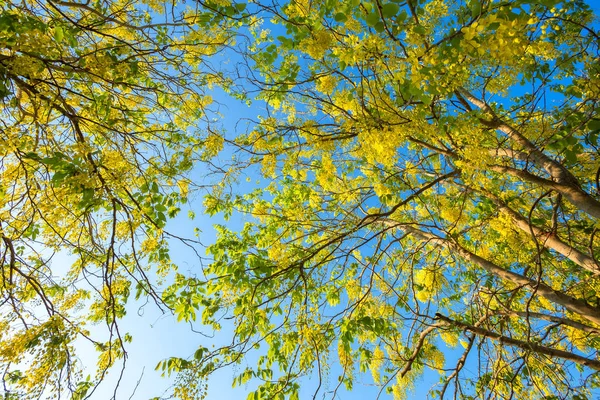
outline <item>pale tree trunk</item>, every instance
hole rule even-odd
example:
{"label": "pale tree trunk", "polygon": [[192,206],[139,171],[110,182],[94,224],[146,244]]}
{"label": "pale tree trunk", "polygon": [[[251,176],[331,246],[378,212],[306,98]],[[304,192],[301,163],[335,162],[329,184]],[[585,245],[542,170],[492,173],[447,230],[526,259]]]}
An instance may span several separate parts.
{"label": "pale tree trunk", "polygon": [[532,234],[537,238],[544,247],[553,250],[562,255],[581,267],[596,275],[600,275],[600,268],[597,262],[590,256],[565,243],[553,233],[546,233],[538,227],[532,224],[520,214],[509,207],[501,200],[492,194],[486,192],[485,195],[493,201],[498,206],[500,211],[510,216],[518,228],[527,233]]}
{"label": "pale tree trunk", "polygon": [[462,88],[456,91],[457,96],[463,96],[471,103],[488,114],[493,119],[484,123],[504,133],[525,151],[518,153],[517,159],[531,161],[534,165],[547,171],[550,176],[551,180],[538,177],[526,171],[508,167],[491,166],[497,172],[504,172],[557,191],[570,201],[574,205],[581,210],[596,218],[600,218],[600,202],[582,190],[577,178],[560,163],[545,154],[534,144],[530,141],[520,132],[497,116],[493,109],[484,101],[476,97],[466,90]]}
{"label": "pale tree trunk", "polygon": [[486,329],[462,322],[451,319],[438,313],[435,318],[447,324],[458,327],[489,339],[498,341],[503,344],[515,346],[524,350],[546,355],[553,358],[558,358],[574,362],[595,370],[600,371],[600,361],[588,358],[566,351],[552,348],[529,342],[508,337]]}
{"label": "pale tree trunk", "polygon": [[536,294],[572,312],[577,314],[591,322],[600,326],[600,309],[594,307],[583,301],[556,290],[545,284],[529,278],[523,275],[505,269],[469,251],[456,243],[452,241],[427,232],[422,231],[411,226],[393,222],[389,219],[389,225],[394,226],[410,234],[419,239],[435,245],[449,249],[454,251],[464,259],[473,263],[493,275],[516,285],[530,288]]}

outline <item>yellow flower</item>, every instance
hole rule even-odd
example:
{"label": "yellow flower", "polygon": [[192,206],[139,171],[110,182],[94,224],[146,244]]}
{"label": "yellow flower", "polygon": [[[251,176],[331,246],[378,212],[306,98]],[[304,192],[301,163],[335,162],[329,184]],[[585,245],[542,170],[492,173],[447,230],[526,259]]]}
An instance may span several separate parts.
{"label": "yellow flower", "polygon": [[335,89],[337,83],[337,79],[334,76],[330,75],[325,75],[327,76],[322,76],[318,78],[315,85],[316,89],[322,93],[327,94],[327,95],[332,94],[334,89]]}

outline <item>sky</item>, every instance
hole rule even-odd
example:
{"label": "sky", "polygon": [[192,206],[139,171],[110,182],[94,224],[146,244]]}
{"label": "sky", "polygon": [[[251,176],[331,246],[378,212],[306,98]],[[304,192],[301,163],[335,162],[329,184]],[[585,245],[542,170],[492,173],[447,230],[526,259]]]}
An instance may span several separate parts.
{"label": "sky", "polygon": [[[129,303],[127,314],[120,323],[120,331],[130,333],[134,340],[127,345],[128,361],[116,399],[149,399],[163,396],[173,381],[154,369],[159,362],[170,357],[179,357],[186,358],[192,355],[198,346],[207,345],[208,339],[192,331],[189,324],[176,321],[176,317],[167,313],[163,313],[152,303],[147,304],[141,299]],[[195,228],[201,232],[199,240],[207,246],[215,240],[214,224],[225,223],[218,215],[211,218],[202,213],[203,192],[192,192],[187,203],[176,218],[168,221],[165,231],[174,232],[180,237],[195,238]],[[211,394],[206,399],[245,399],[248,392],[247,388],[232,389],[233,371],[219,371],[210,382]],[[175,240],[170,240],[170,253],[173,263],[177,265],[180,273],[200,275],[201,262],[191,249]],[[213,93],[216,102],[222,102],[219,111],[225,115],[254,116],[250,107],[230,99],[221,93]],[[120,372],[118,368],[113,368],[106,379],[95,392],[90,399],[104,400],[112,397],[114,385]],[[89,349],[82,359],[84,364],[95,365],[93,350]],[[221,338],[231,337],[231,330],[225,325],[223,331],[214,336]],[[242,221],[231,220],[226,223],[232,227],[242,227]],[[235,129],[233,120],[225,119],[225,129]],[[201,165],[191,171],[190,176],[202,174]],[[188,219],[188,211],[193,211],[196,216],[193,220]],[[210,344],[219,344],[218,340],[211,340]],[[210,334],[199,326],[194,326],[204,332]],[[173,277],[169,276],[166,283]]]}
{"label": "sky", "polygon": [[[120,330],[131,334],[134,340],[127,345],[128,362],[115,399],[146,400],[165,395],[172,383],[172,378],[164,377],[155,368],[160,361],[170,357],[190,358],[199,345],[207,346],[223,344],[232,337],[232,327],[224,321],[222,330],[214,333],[214,338],[208,338],[191,330],[189,324],[177,322],[174,316],[161,313],[154,304],[130,300],[127,314],[120,323]],[[207,246],[215,241],[214,224],[223,224],[234,230],[242,227],[245,220],[237,214],[226,222],[218,215],[210,218],[202,213],[203,192],[198,192],[190,195],[190,200],[175,219],[168,221],[165,231],[173,232],[182,237],[194,237],[196,227],[201,230],[200,241]],[[246,364],[253,363],[258,355],[254,352],[239,367],[219,370],[209,380],[206,400],[244,400],[258,384],[252,381],[240,387],[233,388],[232,383],[236,373],[243,370]],[[222,122],[224,131],[233,132],[241,127],[236,123],[243,118],[253,118],[262,113],[263,102],[256,102],[251,106],[231,99],[222,92],[215,91],[211,94],[219,105],[219,112],[225,116],[235,115],[235,119],[225,118]],[[358,374],[353,391],[346,391],[343,386],[338,389],[336,399],[351,400],[375,399],[381,390],[374,385],[370,373]],[[201,267],[197,256],[187,247],[176,241],[171,241],[171,257],[181,273],[199,274]],[[91,396],[89,400],[104,400],[112,398],[115,384],[119,378],[120,368],[113,368],[105,380]],[[413,395],[417,398],[423,398],[440,377],[435,373],[431,373],[418,380]],[[341,370],[333,365],[329,377],[324,382],[318,399],[331,397],[322,395],[337,388],[337,377]],[[301,382],[300,399],[312,399],[317,383],[317,376],[304,378]],[[86,348],[80,358],[84,365],[95,365],[95,354],[91,348]],[[251,183],[241,183],[241,189],[250,188],[259,180],[260,176],[251,176]],[[462,348],[458,347],[455,353],[446,355],[450,362],[460,356]],[[196,323],[192,326],[206,334],[213,334]],[[203,166],[198,166],[190,175],[201,174]],[[194,211],[196,217],[191,221],[187,216],[189,211]],[[231,154],[220,154],[222,161],[227,161]],[[336,351],[332,350],[332,361],[335,366]],[[390,398],[384,394],[381,398]]]}
{"label": "sky", "polygon": [[[193,332],[188,324],[177,323],[174,316],[161,313],[155,306],[138,301],[130,303],[127,315],[121,322],[121,330],[130,333],[134,340],[127,346],[128,362],[116,399],[144,400],[163,395],[172,381],[168,378],[162,378],[154,368],[162,360],[171,356],[190,357],[199,345],[208,346],[225,342],[231,335],[231,326],[224,325],[223,330],[215,334],[213,340]],[[202,231],[201,240],[205,245],[214,242],[213,224],[225,222],[216,217],[210,218],[202,213],[202,193],[196,193],[177,218],[168,222],[166,230],[176,232],[179,236],[194,237],[194,228],[198,228]],[[255,385],[252,381],[243,387],[231,388],[236,369],[225,369],[215,373],[209,381],[207,400],[232,400],[245,399]],[[261,112],[262,103],[256,103],[251,107],[229,98],[224,94],[215,92],[213,96],[220,105],[220,112],[226,117],[223,121],[223,129],[233,132],[240,127],[235,125],[239,118],[253,118]],[[193,252],[178,243],[172,242],[171,259],[179,266],[181,272],[198,273],[199,263]],[[338,394],[338,399],[351,400],[374,399],[378,389],[373,386],[369,374],[365,374],[362,385],[359,379],[352,392],[341,390]],[[115,368],[92,396],[91,400],[104,400],[112,397],[114,383],[118,378],[119,371]],[[414,398],[425,398],[425,394],[438,379],[437,374],[433,373],[419,380],[415,389]],[[315,377],[303,381],[300,398],[309,398],[316,383]],[[95,364],[92,351],[84,351],[80,356],[83,364]],[[244,221],[235,216],[226,224],[231,228],[241,227]],[[462,350],[460,346],[454,351],[446,354],[447,360],[457,359]],[[331,373],[329,386],[334,387],[337,383],[335,373]],[[187,218],[187,209],[195,211],[196,217],[193,221]],[[600,10],[600,2],[590,1],[597,14]],[[467,364],[466,369],[477,368],[471,364]],[[198,169],[191,174],[202,174]],[[252,362],[251,358],[246,362]]]}
{"label": "sky", "polygon": [[[131,334],[134,340],[127,345],[128,362],[115,399],[145,400],[164,396],[172,383],[172,378],[164,377],[155,368],[160,361],[170,357],[191,357],[197,347],[224,344],[232,336],[232,327],[224,322],[222,330],[214,333],[214,338],[208,338],[191,330],[189,324],[177,322],[174,316],[161,313],[152,303],[146,304],[142,301],[133,301],[129,304],[127,314],[120,323],[120,330]],[[218,215],[210,218],[202,213],[203,193],[190,194],[190,200],[175,219],[168,221],[165,231],[173,232],[182,237],[194,237],[196,227],[201,230],[200,241],[207,246],[215,240],[214,224],[223,224],[234,230],[242,227],[245,220],[237,214],[226,222]],[[209,380],[206,400],[243,400],[258,385],[252,381],[240,387],[232,388],[234,374],[244,369],[245,363],[234,369],[224,369],[216,372]],[[221,92],[214,91],[212,95],[219,108],[219,112],[225,116],[236,115],[235,119],[224,118],[223,130],[232,132],[240,128],[236,123],[243,118],[254,118],[262,112],[262,102],[256,102],[251,106],[231,99]],[[191,249],[174,240],[171,243],[171,257],[181,273],[200,274],[200,262]],[[342,387],[338,390],[337,399],[358,400],[375,398],[381,389],[373,385],[372,376],[368,373],[357,379],[353,391],[349,392]],[[120,368],[113,368],[105,380],[91,396],[89,400],[103,400],[111,398],[120,373]],[[317,384],[317,377],[308,377],[302,381],[300,399],[311,398]],[[416,387],[415,394],[422,398],[439,377],[429,376],[422,380],[420,385]],[[329,381],[323,382],[324,391],[333,390],[338,384],[335,366],[329,376]],[[95,365],[94,352],[88,346],[80,357],[84,365]],[[250,188],[260,177],[250,176],[252,182],[241,185]],[[213,334],[196,323],[192,326],[206,334]],[[252,364],[258,355],[251,354],[244,362]],[[203,173],[202,166],[198,166],[190,176]],[[194,211],[196,216],[192,221],[187,217],[188,211]],[[226,161],[230,154],[221,154],[222,161]]]}

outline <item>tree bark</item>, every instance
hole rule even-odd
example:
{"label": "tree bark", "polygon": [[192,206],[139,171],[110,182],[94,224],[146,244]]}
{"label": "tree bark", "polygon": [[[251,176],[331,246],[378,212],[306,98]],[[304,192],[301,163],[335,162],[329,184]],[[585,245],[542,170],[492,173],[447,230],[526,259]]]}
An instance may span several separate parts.
{"label": "tree bark", "polygon": [[456,326],[481,336],[498,341],[503,344],[508,344],[526,350],[556,358],[560,358],[566,360],[571,361],[595,370],[600,371],[600,361],[588,358],[566,351],[552,348],[533,343],[511,338],[483,328],[478,327],[459,321],[451,319],[438,313],[436,318],[450,325]]}
{"label": "tree bark", "polygon": [[403,230],[422,240],[453,250],[466,260],[471,262],[497,277],[517,285],[531,288],[537,294],[556,304],[562,306],[568,310],[577,314],[595,324],[600,325],[600,309],[596,308],[581,300],[560,292],[545,284],[529,278],[523,275],[505,269],[469,251],[453,241],[428,233],[407,225],[398,224],[398,228]]}
{"label": "tree bark", "polygon": [[511,217],[517,227],[523,231],[534,235],[540,240],[542,245],[547,248],[553,250],[562,255],[581,267],[591,272],[596,275],[600,275],[600,268],[595,260],[590,256],[563,242],[554,233],[547,233],[543,231],[538,227],[529,223],[522,215],[510,208],[498,198],[494,198],[493,201],[498,205],[500,210]]}
{"label": "tree bark", "polygon": [[456,92],[458,96],[463,96],[471,103],[489,115],[493,120],[488,122],[496,129],[502,132],[524,149],[527,154],[527,160],[531,160],[536,166],[547,171],[551,178],[553,189],[564,195],[567,199],[581,210],[596,218],[600,218],[600,202],[581,189],[581,185],[577,179],[567,168],[544,153],[520,132],[499,117],[489,105],[484,101],[479,99],[463,88],[459,88]]}

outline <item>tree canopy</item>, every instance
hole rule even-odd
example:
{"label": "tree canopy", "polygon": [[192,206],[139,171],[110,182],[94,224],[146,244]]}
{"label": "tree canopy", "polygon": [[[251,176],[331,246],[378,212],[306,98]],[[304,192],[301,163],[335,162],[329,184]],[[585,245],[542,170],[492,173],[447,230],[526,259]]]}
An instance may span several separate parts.
{"label": "tree canopy", "polygon": [[[173,9],[160,2],[99,1],[93,2],[33,1],[17,2],[5,1],[0,5],[0,95],[2,119],[0,130],[0,223],[2,272],[0,284],[0,361],[5,398],[45,398],[73,393],[75,399],[88,396],[113,364],[124,362],[126,354],[124,344],[131,338],[117,327],[131,292],[148,298],[165,308],[156,284],[174,268],[168,253],[167,239],[175,237],[163,231],[167,219],[177,214],[186,201],[191,181],[185,176],[205,139],[198,128],[211,101],[205,90],[221,78],[203,62],[232,40],[225,29],[230,22],[204,18],[198,9]],[[92,343],[98,352],[97,375],[83,378],[81,365],[74,350],[77,340]]]}
{"label": "tree canopy", "polygon": [[[219,330],[226,320],[234,325],[230,344],[215,348],[200,337],[188,358],[169,358],[156,368],[180,376],[173,394],[178,398],[204,397],[203,382],[217,369],[237,367],[234,385],[259,382],[250,399],[335,398],[340,386],[351,390],[366,381],[379,394],[408,399],[421,376],[436,376],[428,395],[434,398],[590,398],[600,384],[600,267],[599,258],[600,172],[598,161],[600,77],[598,20],[588,4],[580,0],[469,0],[231,2],[213,0],[192,5],[124,2],[69,3],[56,1],[4,4],[0,18],[2,98],[2,267],[0,345],[5,393],[38,398],[52,392],[88,397],[113,362],[125,358],[127,337],[117,328],[132,289],[184,321],[198,320],[208,330]],[[168,252],[169,241],[177,238],[196,248],[198,243],[166,233],[164,227],[203,179],[188,173],[194,165],[216,183],[205,194],[203,213],[246,221],[240,230],[218,224],[216,241],[205,249],[212,260],[195,274],[176,274]],[[254,107],[256,119],[239,122],[234,130],[218,129],[206,115],[213,86]],[[98,376],[84,381],[72,354],[78,336],[93,342],[99,351]],[[68,252],[76,260],[63,271],[50,262],[55,253]],[[214,67],[209,61],[230,57],[231,63]],[[97,323],[106,326],[97,340]],[[307,376],[317,383],[303,388]],[[244,359],[258,357],[249,367]]]}

